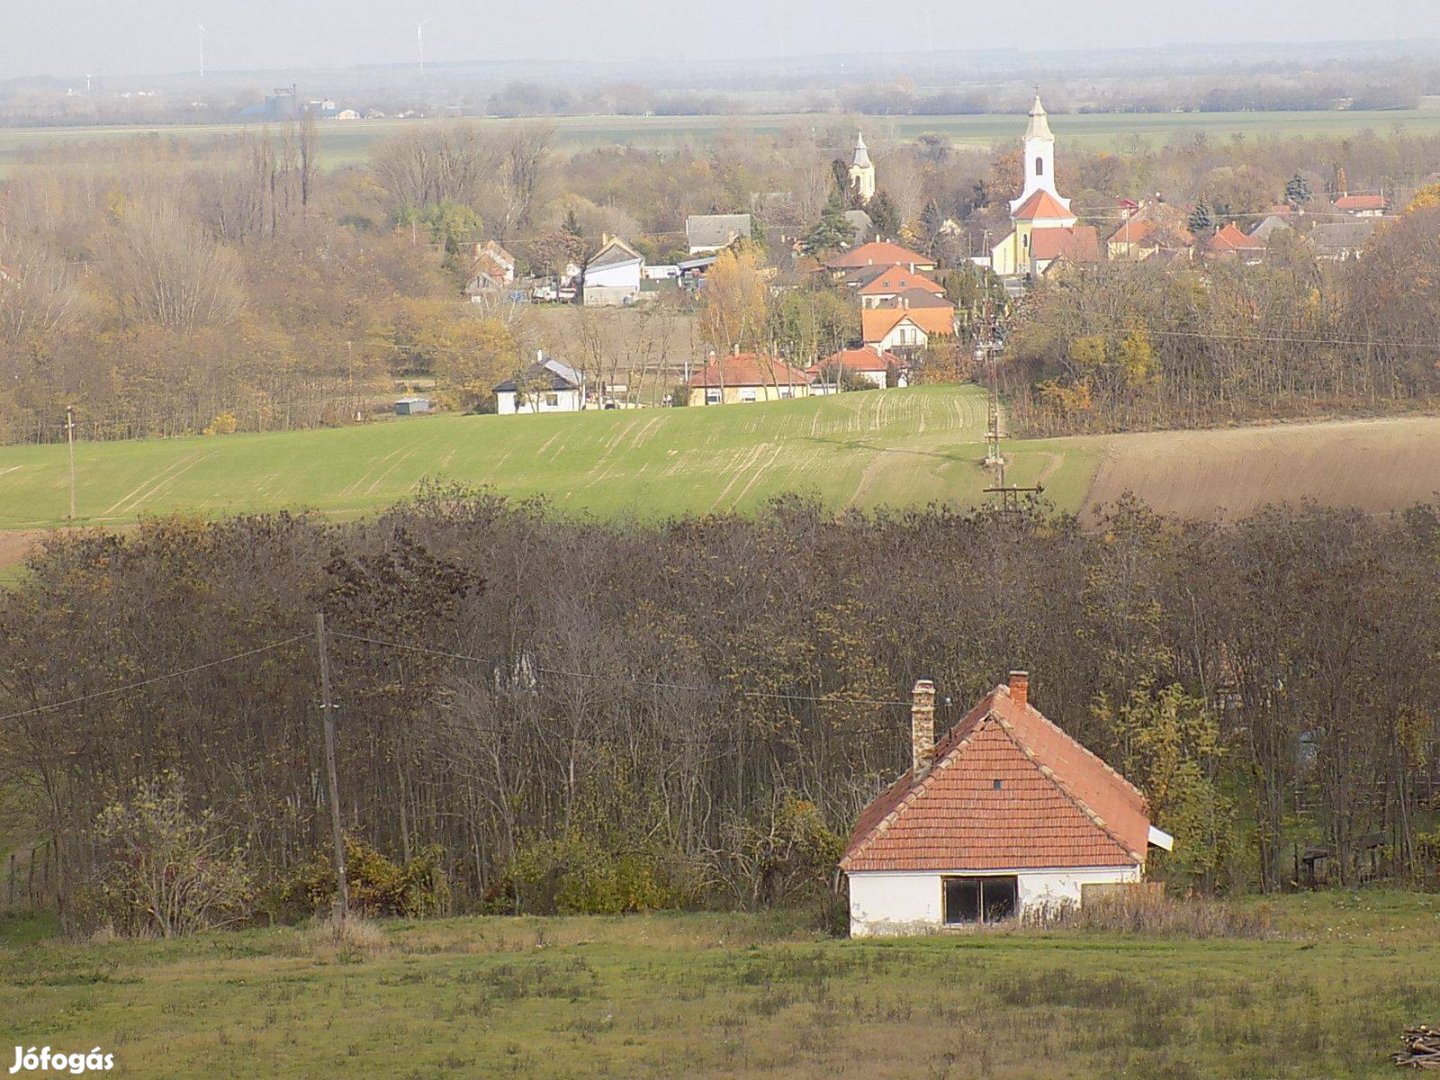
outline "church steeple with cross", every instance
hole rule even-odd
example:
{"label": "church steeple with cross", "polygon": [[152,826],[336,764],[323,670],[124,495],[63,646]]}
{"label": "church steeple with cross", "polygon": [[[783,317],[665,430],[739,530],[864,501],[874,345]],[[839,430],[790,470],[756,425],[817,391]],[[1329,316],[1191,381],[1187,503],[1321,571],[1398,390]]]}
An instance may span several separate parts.
{"label": "church steeple with cross", "polygon": [[1054,174],[1054,153],[1055,139],[1048,123],[1048,117],[1043,105],[1037,87],[1035,98],[1029,113],[1029,122],[1024,137],[1024,184],[1021,195],[1011,203],[1012,213],[1021,207],[1038,191],[1046,192],[1068,211],[1070,201],[1061,197],[1055,187]]}

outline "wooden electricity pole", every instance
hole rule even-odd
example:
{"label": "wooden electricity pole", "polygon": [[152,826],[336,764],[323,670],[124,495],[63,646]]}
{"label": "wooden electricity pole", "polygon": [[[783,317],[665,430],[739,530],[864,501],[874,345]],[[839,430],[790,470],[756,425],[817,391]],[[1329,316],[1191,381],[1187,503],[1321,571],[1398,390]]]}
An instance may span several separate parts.
{"label": "wooden electricity pole", "polygon": [[331,699],[331,691],[326,629],[323,613],[316,612],[316,635],[320,672],[328,795],[331,811],[337,882],[337,913],[341,923],[348,915],[348,889],[342,819],[338,788],[335,723],[333,714],[336,706]]}
{"label": "wooden electricity pole", "polygon": [[66,425],[69,459],[69,520],[73,522],[76,515],[76,486],[74,448],[74,429],[73,406],[67,406],[66,413]]}

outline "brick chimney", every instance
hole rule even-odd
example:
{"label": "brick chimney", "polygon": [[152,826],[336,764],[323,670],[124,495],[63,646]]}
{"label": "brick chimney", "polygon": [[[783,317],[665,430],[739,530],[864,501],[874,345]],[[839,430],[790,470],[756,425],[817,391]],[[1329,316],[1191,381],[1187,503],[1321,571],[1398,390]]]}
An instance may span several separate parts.
{"label": "brick chimney", "polygon": [[915,780],[927,774],[933,762],[935,748],[934,719],[935,688],[932,680],[922,679],[915,683],[912,693],[912,773]]}
{"label": "brick chimney", "polygon": [[1028,705],[1028,693],[1029,681],[1028,672],[1023,670],[1013,670],[1009,674],[1008,683],[1011,700],[1022,707]]}

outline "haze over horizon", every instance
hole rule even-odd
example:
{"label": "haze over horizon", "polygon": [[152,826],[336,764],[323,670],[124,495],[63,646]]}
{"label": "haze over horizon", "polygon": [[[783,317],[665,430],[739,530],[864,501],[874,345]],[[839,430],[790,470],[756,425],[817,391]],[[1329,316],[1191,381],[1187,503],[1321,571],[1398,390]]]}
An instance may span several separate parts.
{"label": "haze over horizon", "polygon": [[57,0],[44,7],[0,0],[0,79],[40,75],[181,73],[198,68],[198,23],[206,27],[205,65],[212,72],[417,62],[416,24],[426,19],[425,56],[433,64],[470,61],[606,59],[629,62],[655,57],[692,60],[850,53],[940,50],[1137,48],[1246,42],[1387,41],[1440,37],[1440,5],[1424,0],[1374,0],[1361,19],[1349,0],[1314,0],[1302,10],[1279,0],[1211,0],[1198,21],[1196,4],[1162,0],[1143,7],[1130,0],[1031,0],[1020,15],[1010,8],[948,5],[929,0],[911,6],[913,20],[890,23],[882,43],[875,38],[883,17],[862,0],[803,0],[783,6],[761,0],[735,0],[719,9],[691,10],[673,0],[629,0],[611,7],[484,10],[460,0],[430,0],[410,8],[319,0],[299,7],[280,0],[138,0],[123,7],[104,0]]}

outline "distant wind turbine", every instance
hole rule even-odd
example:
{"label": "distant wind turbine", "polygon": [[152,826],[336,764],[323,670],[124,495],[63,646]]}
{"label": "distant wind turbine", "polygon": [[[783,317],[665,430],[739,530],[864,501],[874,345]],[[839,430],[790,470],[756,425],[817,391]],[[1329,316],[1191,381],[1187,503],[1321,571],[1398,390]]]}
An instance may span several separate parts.
{"label": "distant wind turbine", "polygon": [[197,21],[196,26],[198,32],[199,46],[199,75],[202,80],[205,76],[205,55],[204,51],[206,30],[204,26]]}
{"label": "distant wind turbine", "polygon": [[426,25],[430,22],[432,17],[428,17],[417,24],[417,40],[419,52],[419,68],[420,74],[423,78],[425,71],[425,61],[423,32]]}

